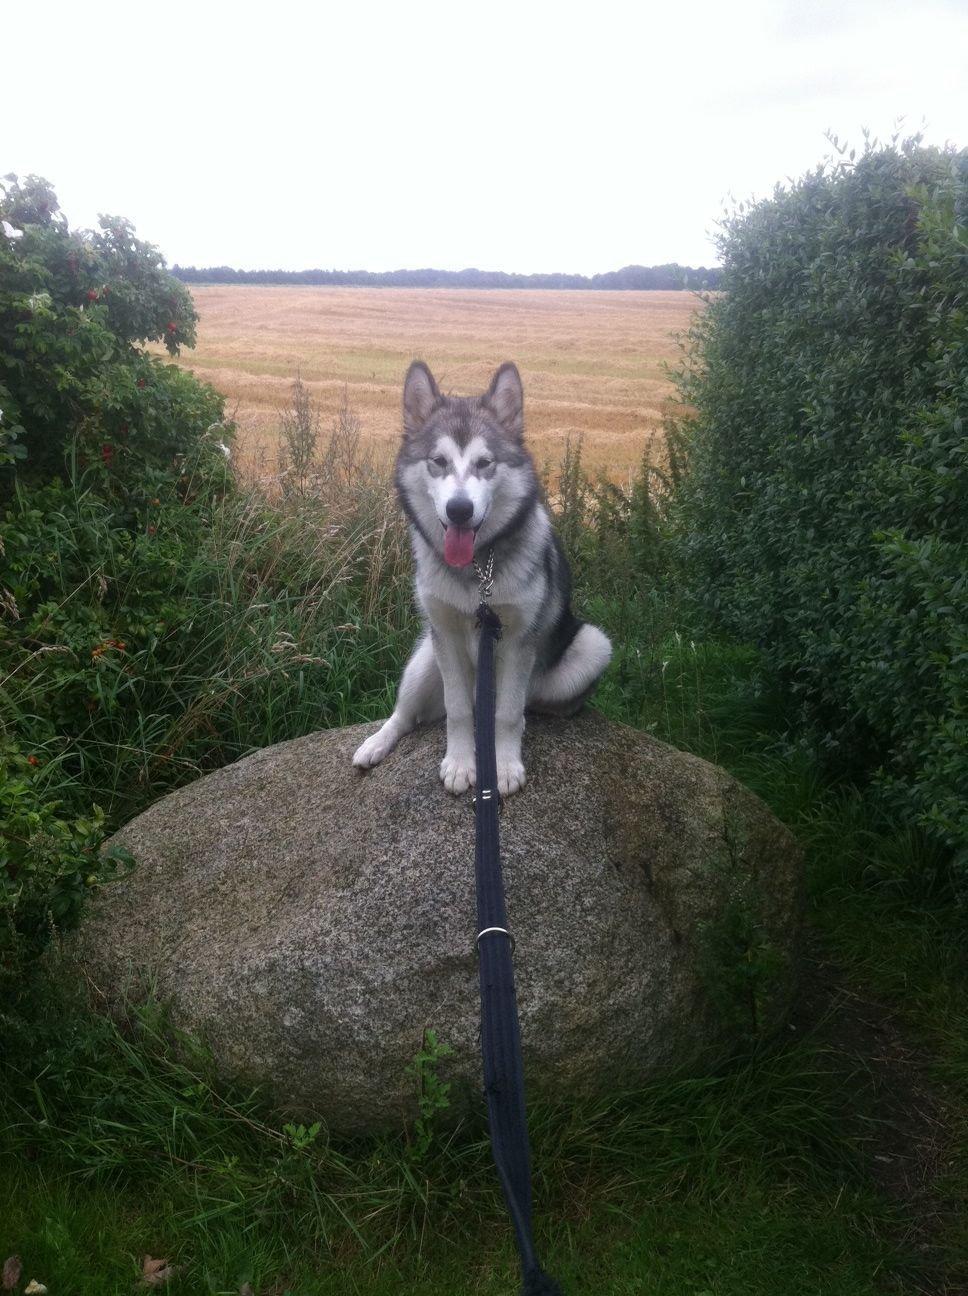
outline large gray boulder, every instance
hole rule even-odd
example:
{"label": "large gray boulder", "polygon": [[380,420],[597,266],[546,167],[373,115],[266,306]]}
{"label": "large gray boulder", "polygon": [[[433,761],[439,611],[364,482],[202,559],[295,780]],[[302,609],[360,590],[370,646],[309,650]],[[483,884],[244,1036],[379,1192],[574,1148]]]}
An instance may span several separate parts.
{"label": "large gray boulder", "polygon": [[[225,1074],[265,1084],[283,1109],[322,1117],[338,1130],[399,1126],[416,1114],[416,1083],[409,1067],[428,1027],[454,1050],[439,1071],[454,1083],[455,1110],[480,1092],[479,1007],[475,950],[474,818],[470,796],[454,799],[438,781],[442,731],[419,731],[404,740],[384,764],[362,775],[350,762],[369,725],[317,733],[257,752],[164,798],[115,836],[138,860],[136,872],[100,894],[73,943],[73,954],[112,1011],[148,986],[170,1004],[175,1023],[206,1039]],[[502,813],[503,855],[529,1094],[564,1097],[613,1091],[668,1072],[713,1066],[741,1035],[772,1030],[783,1020],[793,988],[801,904],[801,858],[794,840],[761,801],[722,770],[591,712],[576,720],[530,720],[524,746],[529,782]]]}

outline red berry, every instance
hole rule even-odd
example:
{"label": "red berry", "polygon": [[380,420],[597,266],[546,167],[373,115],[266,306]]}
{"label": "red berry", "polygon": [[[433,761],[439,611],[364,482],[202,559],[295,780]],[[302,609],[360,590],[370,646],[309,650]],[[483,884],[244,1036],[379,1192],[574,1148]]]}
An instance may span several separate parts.
{"label": "red berry", "polygon": [[177,325],[175,321],[170,321],[167,326],[167,332],[174,334],[177,330]]}
{"label": "red berry", "polygon": [[86,293],[87,300],[92,302],[98,300],[98,293],[95,289],[91,289]]}
{"label": "red berry", "polygon": [[101,456],[104,463],[109,466],[112,462],[114,455],[114,449],[112,445],[108,444],[104,444],[101,448]]}

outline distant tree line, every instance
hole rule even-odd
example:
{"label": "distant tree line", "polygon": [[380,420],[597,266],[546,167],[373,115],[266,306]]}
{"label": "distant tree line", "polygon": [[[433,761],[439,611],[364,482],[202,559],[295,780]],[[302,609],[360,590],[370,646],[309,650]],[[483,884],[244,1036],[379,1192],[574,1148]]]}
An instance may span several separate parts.
{"label": "distant tree line", "polygon": [[242,270],[224,266],[196,268],[173,265],[171,273],[182,282],[202,284],[290,284],[417,287],[637,290],[715,289],[722,273],[719,267],[690,267],[671,263],[652,267],[631,265],[615,271],[588,276],[562,273],[528,275],[470,268],[458,271],[423,269],[380,272],[309,269],[300,271],[272,270]]}

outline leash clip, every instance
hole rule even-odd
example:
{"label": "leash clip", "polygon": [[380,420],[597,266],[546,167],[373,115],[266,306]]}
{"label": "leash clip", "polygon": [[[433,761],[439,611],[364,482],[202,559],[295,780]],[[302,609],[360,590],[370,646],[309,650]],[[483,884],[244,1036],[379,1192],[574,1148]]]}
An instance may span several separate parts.
{"label": "leash clip", "polygon": [[492,547],[489,552],[487,561],[483,569],[474,559],[474,569],[479,581],[480,604],[486,606],[491,598],[493,583],[494,551]]}
{"label": "leash clip", "polygon": [[483,568],[475,560],[473,565],[479,581],[479,602],[476,615],[476,626],[480,629],[486,627],[495,639],[501,638],[502,624],[497,614],[491,607],[489,601],[491,597],[493,585],[494,552],[493,547],[489,552],[487,560]]}

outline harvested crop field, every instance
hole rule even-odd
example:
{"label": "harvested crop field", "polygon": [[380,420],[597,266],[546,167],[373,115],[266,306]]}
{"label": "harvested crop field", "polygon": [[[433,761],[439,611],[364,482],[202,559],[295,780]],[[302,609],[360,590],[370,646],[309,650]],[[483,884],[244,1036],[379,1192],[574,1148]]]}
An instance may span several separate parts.
{"label": "harvested crop field", "polygon": [[197,348],[178,361],[223,392],[239,426],[239,459],[251,470],[272,469],[280,416],[297,372],[318,400],[326,425],[347,391],[348,402],[381,455],[391,456],[398,436],[401,384],[408,362],[418,356],[428,361],[444,391],[463,394],[482,390],[495,366],[507,358],[519,364],[525,384],[528,439],[538,462],[559,460],[568,436],[583,435],[585,464],[623,482],[636,467],[647,443],[658,434],[674,392],[663,366],[677,357],[676,334],[685,330],[700,300],[690,292],[629,292],[414,289],[248,285],[192,287],[200,319]]}

